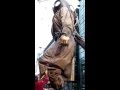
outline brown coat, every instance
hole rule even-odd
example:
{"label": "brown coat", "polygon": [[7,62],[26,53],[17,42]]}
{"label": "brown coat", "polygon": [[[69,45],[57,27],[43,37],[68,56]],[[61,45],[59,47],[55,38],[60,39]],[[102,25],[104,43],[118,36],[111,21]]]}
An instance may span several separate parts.
{"label": "brown coat", "polygon": [[[53,38],[55,37],[57,33],[66,33],[69,38],[70,38],[68,46],[64,46],[59,44],[60,41],[58,37],[57,40],[52,43],[49,48],[48,48],[40,59],[40,70],[42,74],[44,70],[44,65],[41,64],[46,62],[48,63],[51,63],[60,67],[60,69],[57,68],[53,66],[53,68],[54,70],[49,70],[49,78],[51,73],[54,73],[55,70],[58,76],[59,78],[59,74],[63,79],[64,80],[70,80],[71,72],[72,60],[74,56],[75,53],[76,43],[72,34],[73,30],[74,22],[74,16],[73,12],[69,11],[67,7],[63,7],[57,12],[56,12],[53,18],[53,24],[51,32],[52,32]],[[51,75],[51,79],[50,77],[51,82],[53,77]],[[54,81],[56,78],[53,80]]]}

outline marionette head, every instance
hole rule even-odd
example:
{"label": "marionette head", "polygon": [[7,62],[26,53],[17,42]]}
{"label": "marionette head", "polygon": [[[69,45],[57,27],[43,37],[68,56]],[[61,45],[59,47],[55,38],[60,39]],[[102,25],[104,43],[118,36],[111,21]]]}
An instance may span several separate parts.
{"label": "marionette head", "polygon": [[54,3],[53,12],[56,13],[60,8],[64,6],[69,8],[70,6],[66,0],[56,0]]}
{"label": "marionette head", "polygon": [[54,3],[53,12],[55,13],[60,9],[61,5],[61,4],[60,0],[56,0]]}

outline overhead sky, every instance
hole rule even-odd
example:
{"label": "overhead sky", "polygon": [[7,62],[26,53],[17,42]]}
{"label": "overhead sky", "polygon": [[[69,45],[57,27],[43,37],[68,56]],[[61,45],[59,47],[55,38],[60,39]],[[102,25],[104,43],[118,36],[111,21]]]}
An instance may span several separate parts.
{"label": "overhead sky", "polygon": [[[51,30],[52,20],[53,14],[52,9],[54,1],[57,1],[55,0],[39,0],[39,1],[43,1],[39,3],[38,1],[38,0],[35,0],[35,60],[37,57],[38,52],[42,52],[42,51],[48,44],[51,40],[52,39]],[[66,0],[70,3],[68,4],[72,4],[72,5],[75,9],[79,3],[78,0]],[[40,51],[39,47],[42,47]]]}

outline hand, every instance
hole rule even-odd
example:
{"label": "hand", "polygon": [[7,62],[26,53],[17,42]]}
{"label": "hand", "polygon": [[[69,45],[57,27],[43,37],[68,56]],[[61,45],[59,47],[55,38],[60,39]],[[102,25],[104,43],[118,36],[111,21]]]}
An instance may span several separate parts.
{"label": "hand", "polygon": [[47,76],[48,72],[47,68],[46,67],[45,73]]}
{"label": "hand", "polygon": [[47,67],[44,73],[44,75],[42,75],[41,79],[43,79],[48,73]]}
{"label": "hand", "polygon": [[64,35],[63,34],[60,38],[60,43],[63,45],[68,45],[69,37]]}

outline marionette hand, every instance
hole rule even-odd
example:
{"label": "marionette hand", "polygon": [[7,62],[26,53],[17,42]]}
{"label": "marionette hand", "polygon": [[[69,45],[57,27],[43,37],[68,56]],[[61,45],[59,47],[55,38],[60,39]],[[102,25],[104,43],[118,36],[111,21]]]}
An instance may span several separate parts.
{"label": "marionette hand", "polygon": [[64,45],[68,45],[69,37],[64,35],[63,34],[60,38],[60,44]]}

